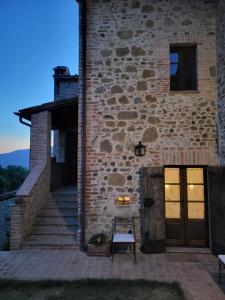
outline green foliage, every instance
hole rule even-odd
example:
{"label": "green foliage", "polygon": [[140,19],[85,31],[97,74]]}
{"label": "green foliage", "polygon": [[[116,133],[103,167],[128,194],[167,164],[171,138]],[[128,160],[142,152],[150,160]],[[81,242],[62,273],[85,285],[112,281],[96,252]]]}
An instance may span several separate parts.
{"label": "green foliage", "polygon": [[28,175],[28,171],[26,168],[19,166],[9,166],[6,168],[2,168],[0,165],[0,193],[10,192],[19,188],[27,176]]}
{"label": "green foliage", "polygon": [[33,299],[54,300],[73,300],[77,299],[82,300],[136,300],[186,300],[178,283],[153,282],[149,281],[141,280],[103,279],[86,279],[74,281],[27,281],[15,281],[3,279],[0,282],[0,300],[29,300]]}
{"label": "green foliage", "polygon": [[104,233],[99,233],[101,234],[95,234],[90,238],[89,243],[90,244],[98,246],[104,245],[106,242],[107,237],[106,236]]}

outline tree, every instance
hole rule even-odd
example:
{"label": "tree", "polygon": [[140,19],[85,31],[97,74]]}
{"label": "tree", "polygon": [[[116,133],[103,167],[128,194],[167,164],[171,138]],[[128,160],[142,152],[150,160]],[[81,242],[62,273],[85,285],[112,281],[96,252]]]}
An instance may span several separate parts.
{"label": "tree", "polygon": [[28,175],[28,171],[24,167],[18,166],[9,166],[6,168],[2,168],[0,165],[0,193],[3,193],[15,190],[19,188],[27,176]]}

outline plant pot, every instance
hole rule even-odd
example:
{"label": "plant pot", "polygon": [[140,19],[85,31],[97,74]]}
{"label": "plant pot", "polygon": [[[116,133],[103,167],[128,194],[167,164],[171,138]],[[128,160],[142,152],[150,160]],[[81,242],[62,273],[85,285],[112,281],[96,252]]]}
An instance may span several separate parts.
{"label": "plant pot", "polygon": [[145,240],[143,246],[141,248],[142,252],[145,253],[161,253],[165,252],[165,240]]}
{"label": "plant pot", "polygon": [[105,244],[100,246],[97,246],[92,244],[88,244],[88,248],[87,255],[90,256],[110,256],[110,246],[109,244]]}

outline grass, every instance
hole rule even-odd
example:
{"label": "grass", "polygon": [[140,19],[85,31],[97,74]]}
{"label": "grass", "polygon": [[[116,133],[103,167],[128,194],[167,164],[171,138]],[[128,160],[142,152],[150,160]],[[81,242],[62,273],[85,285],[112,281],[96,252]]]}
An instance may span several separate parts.
{"label": "grass", "polygon": [[185,300],[180,286],[176,283],[168,283],[154,282],[143,280],[125,280],[113,279],[107,280],[99,279],[84,279],[86,280],[68,281],[43,281],[33,282],[0,280],[0,299],[3,300],[78,300],[155,300]]}

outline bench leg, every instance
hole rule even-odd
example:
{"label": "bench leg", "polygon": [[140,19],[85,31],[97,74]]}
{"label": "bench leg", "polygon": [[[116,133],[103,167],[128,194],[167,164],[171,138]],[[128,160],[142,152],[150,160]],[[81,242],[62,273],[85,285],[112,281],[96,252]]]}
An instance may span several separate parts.
{"label": "bench leg", "polygon": [[113,255],[114,249],[114,245],[113,244],[115,243],[112,243],[111,247],[112,255],[112,263],[113,261]]}
{"label": "bench leg", "polygon": [[112,251],[112,263],[113,261],[115,249],[115,243],[112,243],[112,249],[111,247]]}
{"label": "bench leg", "polygon": [[133,252],[135,260],[135,264],[136,262],[136,243],[133,243]]}

